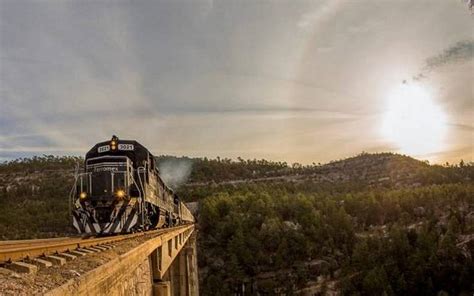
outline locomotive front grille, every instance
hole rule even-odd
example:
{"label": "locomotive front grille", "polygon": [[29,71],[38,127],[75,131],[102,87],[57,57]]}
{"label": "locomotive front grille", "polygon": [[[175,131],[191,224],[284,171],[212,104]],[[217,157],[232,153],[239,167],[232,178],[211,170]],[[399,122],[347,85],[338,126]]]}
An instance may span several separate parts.
{"label": "locomotive front grille", "polygon": [[99,223],[106,223],[110,222],[110,217],[113,210],[113,208],[111,207],[97,207],[96,210],[96,217]]}

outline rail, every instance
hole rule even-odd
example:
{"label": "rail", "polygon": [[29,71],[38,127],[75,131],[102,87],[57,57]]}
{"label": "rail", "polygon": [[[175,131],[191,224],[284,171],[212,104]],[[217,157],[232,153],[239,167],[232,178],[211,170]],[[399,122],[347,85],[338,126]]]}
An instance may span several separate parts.
{"label": "rail", "polygon": [[80,248],[85,248],[118,242],[123,240],[145,236],[156,236],[173,230],[177,230],[187,226],[187,225],[170,228],[160,229],[137,233],[107,237],[91,238],[70,237],[32,240],[14,241],[6,241],[0,242],[0,264],[2,264],[27,258],[31,259],[36,257],[70,251]]}

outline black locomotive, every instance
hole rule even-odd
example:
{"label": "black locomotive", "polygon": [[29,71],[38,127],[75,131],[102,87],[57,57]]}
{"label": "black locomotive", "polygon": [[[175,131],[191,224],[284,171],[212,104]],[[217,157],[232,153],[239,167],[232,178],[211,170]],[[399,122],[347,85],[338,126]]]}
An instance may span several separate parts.
{"label": "black locomotive", "polygon": [[154,156],[143,146],[136,141],[130,140],[120,140],[114,135],[110,141],[98,143],[86,154],[83,172],[76,175],[76,183],[73,192],[74,197],[73,224],[79,233],[98,234],[106,234],[127,233],[163,227],[170,227],[181,224],[194,222],[194,217],[188,209],[175,193],[165,185],[159,174]]}

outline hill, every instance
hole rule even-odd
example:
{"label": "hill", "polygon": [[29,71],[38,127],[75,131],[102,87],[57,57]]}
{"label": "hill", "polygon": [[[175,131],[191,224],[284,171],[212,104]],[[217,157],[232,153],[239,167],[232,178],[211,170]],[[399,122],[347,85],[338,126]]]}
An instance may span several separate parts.
{"label": "hill", "polygon": [[64,157],[45,156],[28,159],[20,159],[0,164],[0,239],[13,239],[50,237],[59,236],[71,233],[73,230],[70,224],[68,209],[68,196],[73,185],[74,175],[74,167],[80,159],[72,157]]}
{"label": "hill", "polygon": [[[188,200],[193,201],[198,200],[221,188],[256,183],[269,183],[287,186],[294,186],[296,190],[315,191],[361,191],[370,188],[394,188],[415,187],[432,184],[468,183],[474,180],[474,167],[469,164],[439,166],[417,160],[408,156],[390,153],[383,153],[373,154],[363,153],[357,156],[324,164],[315,164],[307,165],[295,164],[289,165],[283,162],[274,162],[263,160],[243,160],[233,161],[229,159],[192,159],[186,158],[185,161],[192,163],[192,172],[184,186],[176,186],[180,194]],[[177,163],[181,162],[183,158],[167,157]]]}
{"label": "hill", "polygon": [[275,162],[264,160],[242,160],[234,161],[230,159],[182,158],[167,156],[161,156],[159,160],[173,161],[178,164],[182,161],[191,163],[192,169],[187,185],[192,186],[206,185],[210,183],[220,184],[226,182],[253,181],[290,180],[311,180],[317,182],[327,181],[332,182],[363,182],[367,185],[374,184],[389,183],[395,186],[407,185],[417,183],[447,182],[460,181],[464,179],[473,177],[471,166],[463,165],[464,170],[458,170],[459,166],[455,165],[450,166],[430,165],[426,162],[417,160],[408,156],[390,153],[383,153],[373,154],[363,153],[357,156],[324,164],[303,165],[296,163],[290,165],[285,162]]}
{"label": "hill", "polygon": [[[255,294],[276,294],[323,295],[329,293],[372,295],[409,295],[447,293],[457,295],[473,289],[470,280],[474,272],[472,256],[474,245],[474,165],[467,164],[439,166],[416,160],[410,157],[391,153],[363,154],[325,164],[300,165],[262,160],[237,160],[158,156],[160,172],[167,182],[176,189],[182,198],[189,201],[198,201],[200,291],[202,295]],[[31,159],[22,159],[0,164],[0,239],[48,237],[66,235],[72,232],[68,211],[68,195],[72,185],[74,170],[79,158],[44,156]]]}
{"label": "hill", "polygon": [[[250,184],[268,183],[298,192],[342,192],[367,190],[367,188],[392,188],[413,187],[432,184],[471,183],[474,178],[474,170],[472,164],[448,166],[430,165],[407,156],[389,153],[371,154],[364,153],[357,156],[324,164],[301,165],[263,160],[244,160],[240,158],[236,161],[218,158],[214,159],[164,156],[157,157],[163,176],[171,186],[177,189],[182,198],[188,201],[196,201],[218,192],[229,190],[238,190],[238,186],[246,186]],[[16,238],[47,237],[70,233],[67,199],[73,183],[73,175],[77,164],[81,164],[84,159],[75,157],[58,157],[45,155],[40,157],[18,159],[0,164],[0,238]]]}

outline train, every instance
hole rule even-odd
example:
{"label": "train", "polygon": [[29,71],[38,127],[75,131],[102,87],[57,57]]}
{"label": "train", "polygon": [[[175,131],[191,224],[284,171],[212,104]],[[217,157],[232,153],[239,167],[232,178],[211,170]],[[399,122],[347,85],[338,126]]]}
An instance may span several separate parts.
{"label": "train", "polygon": [[88,151],[85,157],[83,171],[75,173],[75,183],[71,195],[73,227],[81,234],[102,235],[123,234],[159,228],[171,227],[184,224],[194,223],[194,216],[173,190],[167,186],[160,176],[155,157],[142,145],[134,140],[122,140],[114,135],[111,140],[98,143]]}

